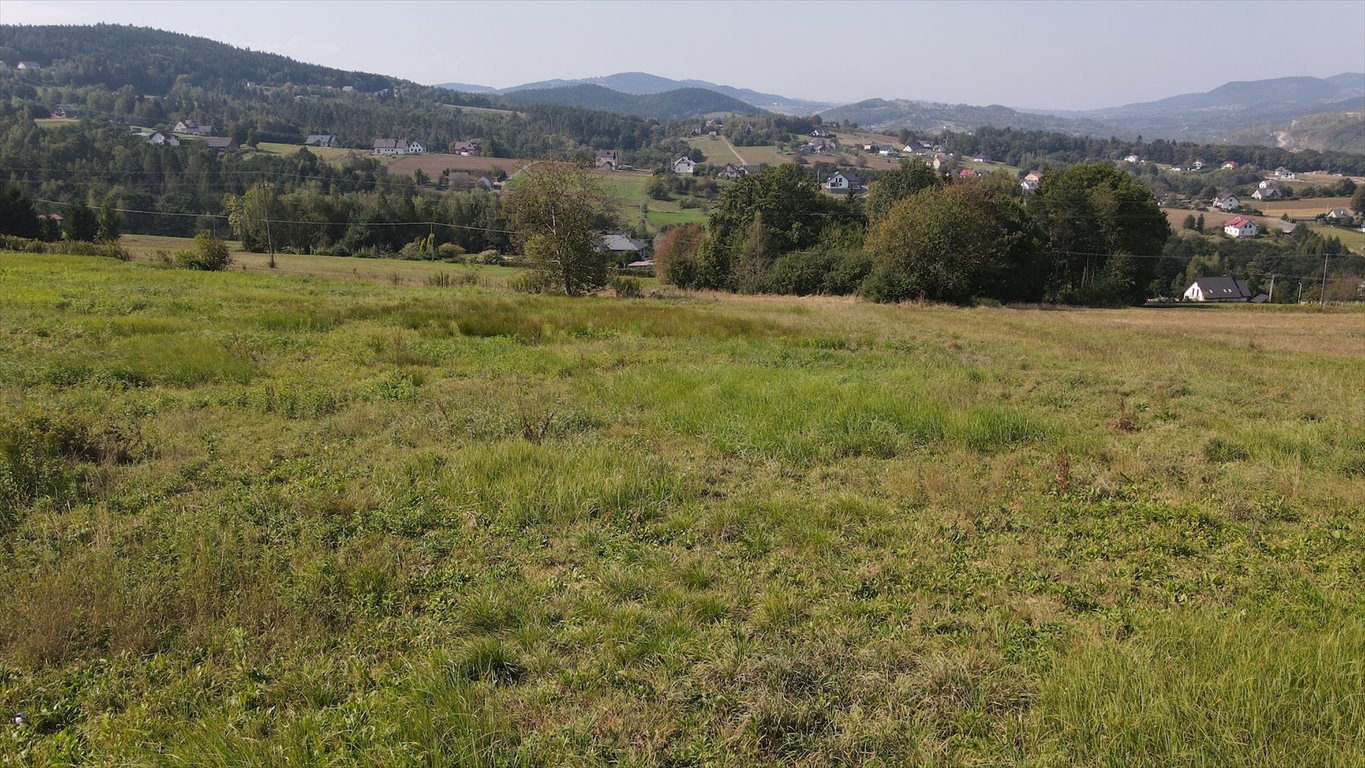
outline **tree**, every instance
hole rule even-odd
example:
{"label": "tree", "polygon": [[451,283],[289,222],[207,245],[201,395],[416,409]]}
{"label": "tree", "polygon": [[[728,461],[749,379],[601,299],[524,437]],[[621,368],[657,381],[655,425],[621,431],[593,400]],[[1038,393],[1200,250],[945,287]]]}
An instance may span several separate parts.
{"label": "tree", "polygon": [[1000,267],[1006,243],[1005,234],[984,192],[973,185],[932,188],[896,203],[869,235],[866,246],[876,262],[863,290],[874,301],[892,302],[915,298],[962,303],[970,302]]}
{"label": "tree", "polygon": [[[1032,203],[1054,254],[1050,296],[1057,301],[1093,304],[1131,304],[1143,302],[1153,275],[1154,255],[1160,255],[1171,229],[1149,189],[1108,163],[1079,164],[1046,177]],[[1121,264],[1106,270],[1110,258],[1119,253],[1130,255]],[[1120,279],[1112,271],[1120,266],[1131,271],[1131,279]],[[1115,293],[1116,287],[1129,286],[1127,291]]]}
{"label": "tree", "polygon": [[99,222],[96,213],[82,202],[77,201],[68,205],[63,220],[63,234],[67,240],[89,242],[95,241],[99,228]]}
{"label": "tree", "polygon": [[699,224],[692,223],[673,227],[667,230],[660,239],[654,257],[656,274],[662,282],[685,288],[695,284],[697,268],[697,252],[706,236],[706,229]]}
{"label": "tree", "polygon": [[919,160],[903,160],[899,169],[885,173],[870,185],[866,206],[868,218],[873,222],[879,221],[898,202],[940,182],[938,177],[930,166]]}
{"label": "tree", "polygon": [[1358,215],[1365,215],[1365,185],[1359,185],[1356,189],[1350,203],[1350,207],[1353,212]]}
{"label": "tree", "polygon": [[756,214],[760,214],[766,252],[770,258],[814,245],[827,225],[860,219],[860,212],[822,194],[816,181],[808,172],[795,165],[783,165],[743,177],[721,193],[709,219],[711,236],[698,254],[698,287],[725,289],[734,286],[733,269],[740,255],[743,243],[750,234]]}
{"label": "tree", "polygon": [[97,240],[109,242],[118,241],[120,233],[120,215],[114,208],[112,200],[106,199],[102,205],[98,218],[98,229]]}
{"label": "tree", "polygon": [[1192,214],[1188,214],[1184,219],[1182,223],[1182,229],[1187,230],[1194,230],[1197,224],[1196,217]]}
{"label": "tree", "polygon": [[599,247],[597,232],[611,224],[601,189],[592,174],[583,167],[559,161],[543,161],[530,166],[513,184],[507,196],[506,206],[511,227],[522,244],[526,257],[569,296],[576,296],[603,287],[608,279],[609,255]]}
{"label": "tree", "polygon": [[756,211],[752,222],[739,246],[734,271],[734,280],[737,290],[746,293],[759,292],[762,280],[773,259],[767,233],[763,224],[762,213]]}
{"label": "tree", "polygon": [[190,269],[209,271],[220,271],[226,269],[232,262],[231,254],[225,242],[207,230],[201,230],[196,234],[194,249],[182,251],[177,254],[177,259],[181,266]]}
{"label": "tree", "polygon": [[6,234],[29,238],[39,238],[41,230],[40,222],[30,199],[17,184],[5,183],[0,189],[0,234]]}

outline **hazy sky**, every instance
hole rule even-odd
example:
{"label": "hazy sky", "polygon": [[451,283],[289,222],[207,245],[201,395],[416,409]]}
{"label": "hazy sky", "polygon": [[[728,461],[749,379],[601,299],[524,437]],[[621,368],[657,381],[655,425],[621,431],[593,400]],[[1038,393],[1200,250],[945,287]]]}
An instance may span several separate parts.
{"label": "hazy sky", "polygon": [[273,1],[83,2],[0,0],[0,24],[132,24],[176,31],[324,65],[402,77],[423,83],[460,82],[502,87],[543,79],[588,77],[624,71],[645,71],[677,79],[694,78],[793,97],[843,102],[875,97],[1060,109],[1083,109],[1116,105],[1211,89],[1227,81],[1365,71],[1365,1],[1317,2],[799,2],[447,2]]}

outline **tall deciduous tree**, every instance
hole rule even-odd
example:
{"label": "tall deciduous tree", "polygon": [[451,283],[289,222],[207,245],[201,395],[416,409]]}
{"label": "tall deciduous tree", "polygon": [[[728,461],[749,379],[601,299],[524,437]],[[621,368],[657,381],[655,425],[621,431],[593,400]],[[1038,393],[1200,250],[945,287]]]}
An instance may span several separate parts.
{"label": "tall deciduous tree", "polygon": [[706,231],[701,225],[688,223],[668,229],[661,238],[656,248],[654,257],[656,273],[661,281],[681,287],[691,287],[695,282],[697,266],[696,261],[698,249],[706,236]]}
{"label": "tall deciduous tree", "polygon": [[883,174],[870,185],[866,206],[867,215],[871,222],[880,221],[897,202],[938,184],[940,180],[938,176],[929,165],[917,159],[903,161],[900,168]]}
{"label": "tall deciduous tree", "polygon": [[982,287],[999,271],[1007,243],[1006,234],[983,190],[973,186],[950,186],[928,189],[895,204],[869,234],[866,246],[877,263],[863,290],[869,297],[877,301],[897,301],[919,299],[965,303],[982,294]]}
{"label": "tall deciduous tree", "polygon": [[598,242],[598,231],[610,224],[603,194],[595,178],[587,169],[566,162],[544,161],[532,165],[512,185],[506,201],[508,219],[529,260],[546,273],[571,297],[604,287],[608,279],[609,257]]}
{"label": "tall deciduous tree", "polygon": [[[1149,189],[1107,163],[1078,164],[1045,178],[1034,201],[1036,215],[1043,227],[1054,256],[1050,291],[1052,299],[1071,302],[1110,304],[1139,303],[1146,297],[1155,260],[1152,256],[1160,254],[1172,230]],[[1129,257],[1110,265],[1112,256],[1126,253]]]}

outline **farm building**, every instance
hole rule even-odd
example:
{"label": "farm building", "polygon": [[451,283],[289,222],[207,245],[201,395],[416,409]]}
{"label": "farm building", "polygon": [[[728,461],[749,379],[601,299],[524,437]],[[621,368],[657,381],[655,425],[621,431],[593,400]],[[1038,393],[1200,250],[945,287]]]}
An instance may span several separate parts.
{"label": "farm building", "polygon": [[407,153],[408,142],[404,139],[375,138],[372,144],[372,154],[377,155],[402,155]]}
{"label": "farm building", "polygon": [[596,151],[595,164],[595,168],[611,171],[615,171],[619,165],[617,153],[615,149],[604,149]]}
{"label": "farm building", "polygon": [[303,146],[310,147],[314,147],[337,148],[341,146],[335,136],[328,134],[313,134],[307,136]]}
{"label": "farm building", "polygon": [[212,134],[212,126],[206,125],[200,125],[191,119],[185,119],[177,122],[173,129],[174,133],[197,136],[204,135]]}
{"label": "farm building", "polygon": [[1247,302],[1253,298],[1246,281],[1225,276],[1223,277],[1201,277],[1196,279],[1187,287],[1183,294],[1183,299],[1187,301],[1210,302]]}
{"label": "farm building", "polygon": [[220,152],[235,152],[239,150],[239,145],[237,141],[230,137],[216,137],[210,136],[204,138],[204,145]]}
{"label": "farm building", "polygon": [[161,146],[180,146],[180,141],[172,135],[159,131],[154,131],[146,137],[146,141],[151,144]]}
{"label": "farm building", "polygon": [[450,152],[457,155],[474,157],[481,156],[482,152],[482,148],[479,142],[474,140],[455,141],[451,146]]}
{"label": "farm building", "polygon": [[1226,222],[1224,226],[1224,231],[1229,237],[1238,238],[1256,237],[1259,233],[1259,227],[1255,221],[1247,217],[1239,216]]}

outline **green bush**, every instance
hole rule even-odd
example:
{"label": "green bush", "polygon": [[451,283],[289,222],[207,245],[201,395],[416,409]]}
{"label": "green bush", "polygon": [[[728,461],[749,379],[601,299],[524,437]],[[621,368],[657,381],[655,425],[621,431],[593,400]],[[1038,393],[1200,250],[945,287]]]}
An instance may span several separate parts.
{"label": "green bush", "polygon": [[207,230],[200,230],[195,237],[195,245],[193,249],[176,252],[177,263],[184,268],[205,271],[222,271],[232,264],[232,256],[225,242]]}

